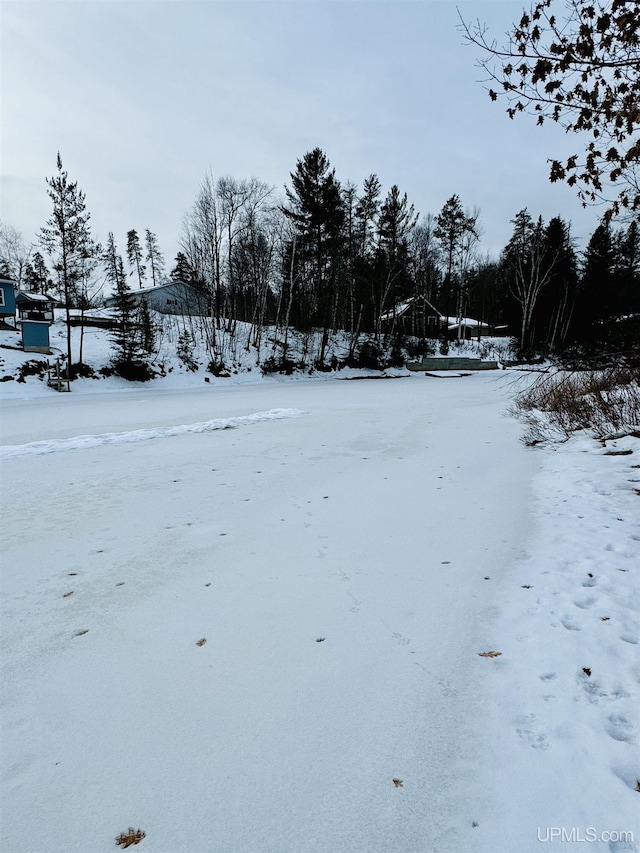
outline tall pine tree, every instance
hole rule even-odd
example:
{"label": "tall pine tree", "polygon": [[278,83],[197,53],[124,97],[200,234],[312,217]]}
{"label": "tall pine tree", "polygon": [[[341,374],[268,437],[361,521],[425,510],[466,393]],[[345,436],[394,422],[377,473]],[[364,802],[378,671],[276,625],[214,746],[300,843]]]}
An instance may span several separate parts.
{"label": "tall pine tree", "polygon": [[394,309],[399,300],[412,295],[413,289],[409,273],[409,250],[408,239],[417,222],[418,216],[415,212],[413,205],[408,203],[407,194],[401,195],[397,185],[393,185],[381,206],[377,224],[376,281],[375,299],[377,312],[376,323],[376,333],[380,332],[381,317],[388,309]]}
{"label": "tall pine tree", "polygon": [[77,182],[70,181],[58,152],[57,159],[57,174],[46,180],[48,187],[48,194],[53,204],[53,211],[45,226],[40,230],[40,242],[52,259],[54,270],[57,276],[58,289],[65,305],[67,325],[67,367],[69,379],[72,372],[72,346],[70,312],[77,294],[77,288],[82,276],[83,265],[91,251],[92,243],[89,224],[90,214],[86,211],[85,195],[78,187]]}
{"label": "tall pine tree", "polygon": [[122,258],[117,251],[113,233],[110,231],[103,255],[103,261],[107,279],[113,287],[114,305],[117,324],[112,336],[113,352],[112,361],[118,373],[126,375],[129,368],[140,360],[141,356],[140,333],[140,325],[136,300],[127,279]]}
{"label": "tall pine tree", "polygon": [[338,300],[338,285],[341,280],[340,265],[344,258],[343,254],[344,242],[343,236],[344,206],[339,184],[327,158],[320,148],[316,148],[298,161],[296,171],[291,174],[292,189],[285,188],[289,206],[281,209],[293,224],[296,234],[296,251],[292,255],[300,282],[299,323],[307,327],[320,326],[323,331],[319,360],[323,362],[330,329],[333,323]]}
{"label": "tall pine tree", "polygon": [[145,231],[147,251],[146,256],[146,260],[149,265],[153,286],[156,286],[161,283],[164,270],[164,258],[159,247],[157,236],[148,229]]}
{"label": "tall pine tree", "polygon": [[143,262],[143,251],[138,233],[134,228],[127,232],[127,256],[130,268],[130,275],[136,275],[139,288],[143,288],[143,283],[146,273],[146,268]]}

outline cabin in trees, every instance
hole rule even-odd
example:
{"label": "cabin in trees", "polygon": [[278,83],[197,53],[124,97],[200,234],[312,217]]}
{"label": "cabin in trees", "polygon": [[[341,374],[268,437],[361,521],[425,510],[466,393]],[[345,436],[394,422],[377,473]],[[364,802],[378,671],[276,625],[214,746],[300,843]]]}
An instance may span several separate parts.
{"label": "cabin in trees", "polygon": [[12,280],[5,278],[0,278],[0,323],[6,324],[11,317],[15,328],[16,304],[15,300],[16,290],[15,285]]}
{"label": "cabin in trees", "polygon": [[467,317],[443,316],[424,296],[417,296],[398,304],[381,316],[381,330],[385,333],[396,332],[422,338],[439,338],[444,336],[449,340],[468,340],[485,336],[505,333],[505,329],[493,329],[481,321]]}
{"label": "cabin in trees", "polygon": [[424,338],[438,338],[445,326],[445,319],[440,313],[424,296],[419,295],[404,301],[383,314],[380,319],[382,333],[392,332]]}
{"label": "cabin in trees", "polygon": [[[197,315],[206,313],[206,298],[197,288],[186,282],[173,280],[160,285],[131,291],[131,295],[138,306],[144,301],[149,309],[165,314],[188,315]],[[117,303],[116,296],[110,296],[105,301],[106,307],[114,307]]]}

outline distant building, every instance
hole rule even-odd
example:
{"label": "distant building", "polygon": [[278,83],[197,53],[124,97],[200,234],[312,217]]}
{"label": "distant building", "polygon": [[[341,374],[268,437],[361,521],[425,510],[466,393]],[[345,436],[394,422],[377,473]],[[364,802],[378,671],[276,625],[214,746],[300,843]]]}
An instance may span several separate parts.
{"label": "distant building", "polygon": [[15,297],[15,303],[18,314],[17,325],[21,326],[22,341],[24,352],[35,352],[47,354],[51,354],[49,335],[49,329],[54,320],[54,307],[56,300],[48,294],[44,294],[18,291]]}
{"label": "distant building", "polygon": [[381,316],[381,330],[385,333],[396,332],[422,338],[438,338],[444,335],[448,340],[467,339],[506,334],[506,327],[493,328],[481,321],[467,317],[443,316],[424,296],[417,296],[397,304]]}
{"label": "distant building", "polygon": [[486,324],[471,318],[463,318],[450,317],[446,318],[447,323],[447,336],[449,340],[470,340],[473,338],[485,337],[493,334],[492,329]]}
{"label": "distant building", "polygon": [[397,304],[381,316],[381,329],[384,333],[393,331],[422,338],[437,338],[445,326],[445,320],[437,309],[423,296],[417,296]]}
{"label": "distant building", "polygon": [[13,324],[15,328],[16,307],[15,296],[16,290],[14,281],[6,278],[0,278],[0,322],[7,323],[9,318],[13,318]]}
{"label": "distant building", "polygon": [[[171,281],[161,285],[130,291],[137,304],[146,303],[149,309],[165,314],[188,315],[206,314],[206,295],[190,284],[182,281]],[[109,308],[116,306],[116,296],[110,296],[105,301],[105,306]]]}
{"label": "distant building", "polygon": [[20,320],[46,321],[50,324],[54,322],[54,307],[57,301],[55,298],[48,294],[35,293],[24,291],[18,291],[15,297],[15,301],[18,314]]}

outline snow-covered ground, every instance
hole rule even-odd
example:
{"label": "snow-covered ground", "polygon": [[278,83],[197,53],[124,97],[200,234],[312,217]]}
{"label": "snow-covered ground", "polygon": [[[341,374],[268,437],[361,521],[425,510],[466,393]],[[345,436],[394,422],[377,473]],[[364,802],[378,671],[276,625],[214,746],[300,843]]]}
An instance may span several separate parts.
{"label": "snow-covered ground", "polygon": [[1,384],[2,548],[1,850],[11,853],[96,853],[118,849],[115,839],[130,828],[146,833],[135,850],[163,853],[531,853],[538,850],[565,851],[584,841],[594,851],[637,851],[640,838],[639,662],[640,441],[628,437],[602,446],[583,435],[558,448],[526,449],[518,440],[522,427],[505,413],[513,387],[507,371],[444,380],[415,374],[384,380],[260,378],[258,373],[204,383],[202,374],[176,374],[143,386],[115,380],[82,380],[71,394],[56,394],[36,378]]}

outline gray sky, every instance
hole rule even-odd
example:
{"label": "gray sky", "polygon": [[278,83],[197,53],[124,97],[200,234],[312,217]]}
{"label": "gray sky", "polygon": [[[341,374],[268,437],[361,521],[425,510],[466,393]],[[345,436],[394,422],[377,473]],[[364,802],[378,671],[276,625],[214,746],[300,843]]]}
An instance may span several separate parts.
{"label": "gray sky", "polygon": [[533,118],[507,119],[503,105],[491,103],[480,81],[476,50],[462,43],[456,6],[465,18],[485,21],[498,42],[524,9],[525,0],[322,0],[231,0],[227,2],[207,0],[88,0],[39,2],[0,0],[1,70],[1,218],[33,242],[51,211],[44,178],[54,174],[58,150],[69,175],[85,191],[95,239],[104,240],[112,230],[123,254],[128,229],[156,232],[169,267],[176,253],[183,217],[193,202],[204,174],[260,179],[282,190],[299,158],[318,145],[327,154],[339,180],[357,183],[376,172],[385,192],[396,183],[422,215],[438,213],[449,196],[458,193],[465,208],[479,207],[484,231],[480,250],[497,254],[511,236],[511,219],[523,207],[546,220],[557,214],[572,223],[573,234],[582,245],[596,227],[600,212],[582,209],[572,190],[561,184],[549,185],[547,158],[571,154],[579,139],[567,137],[559,127],[535,128]]}

